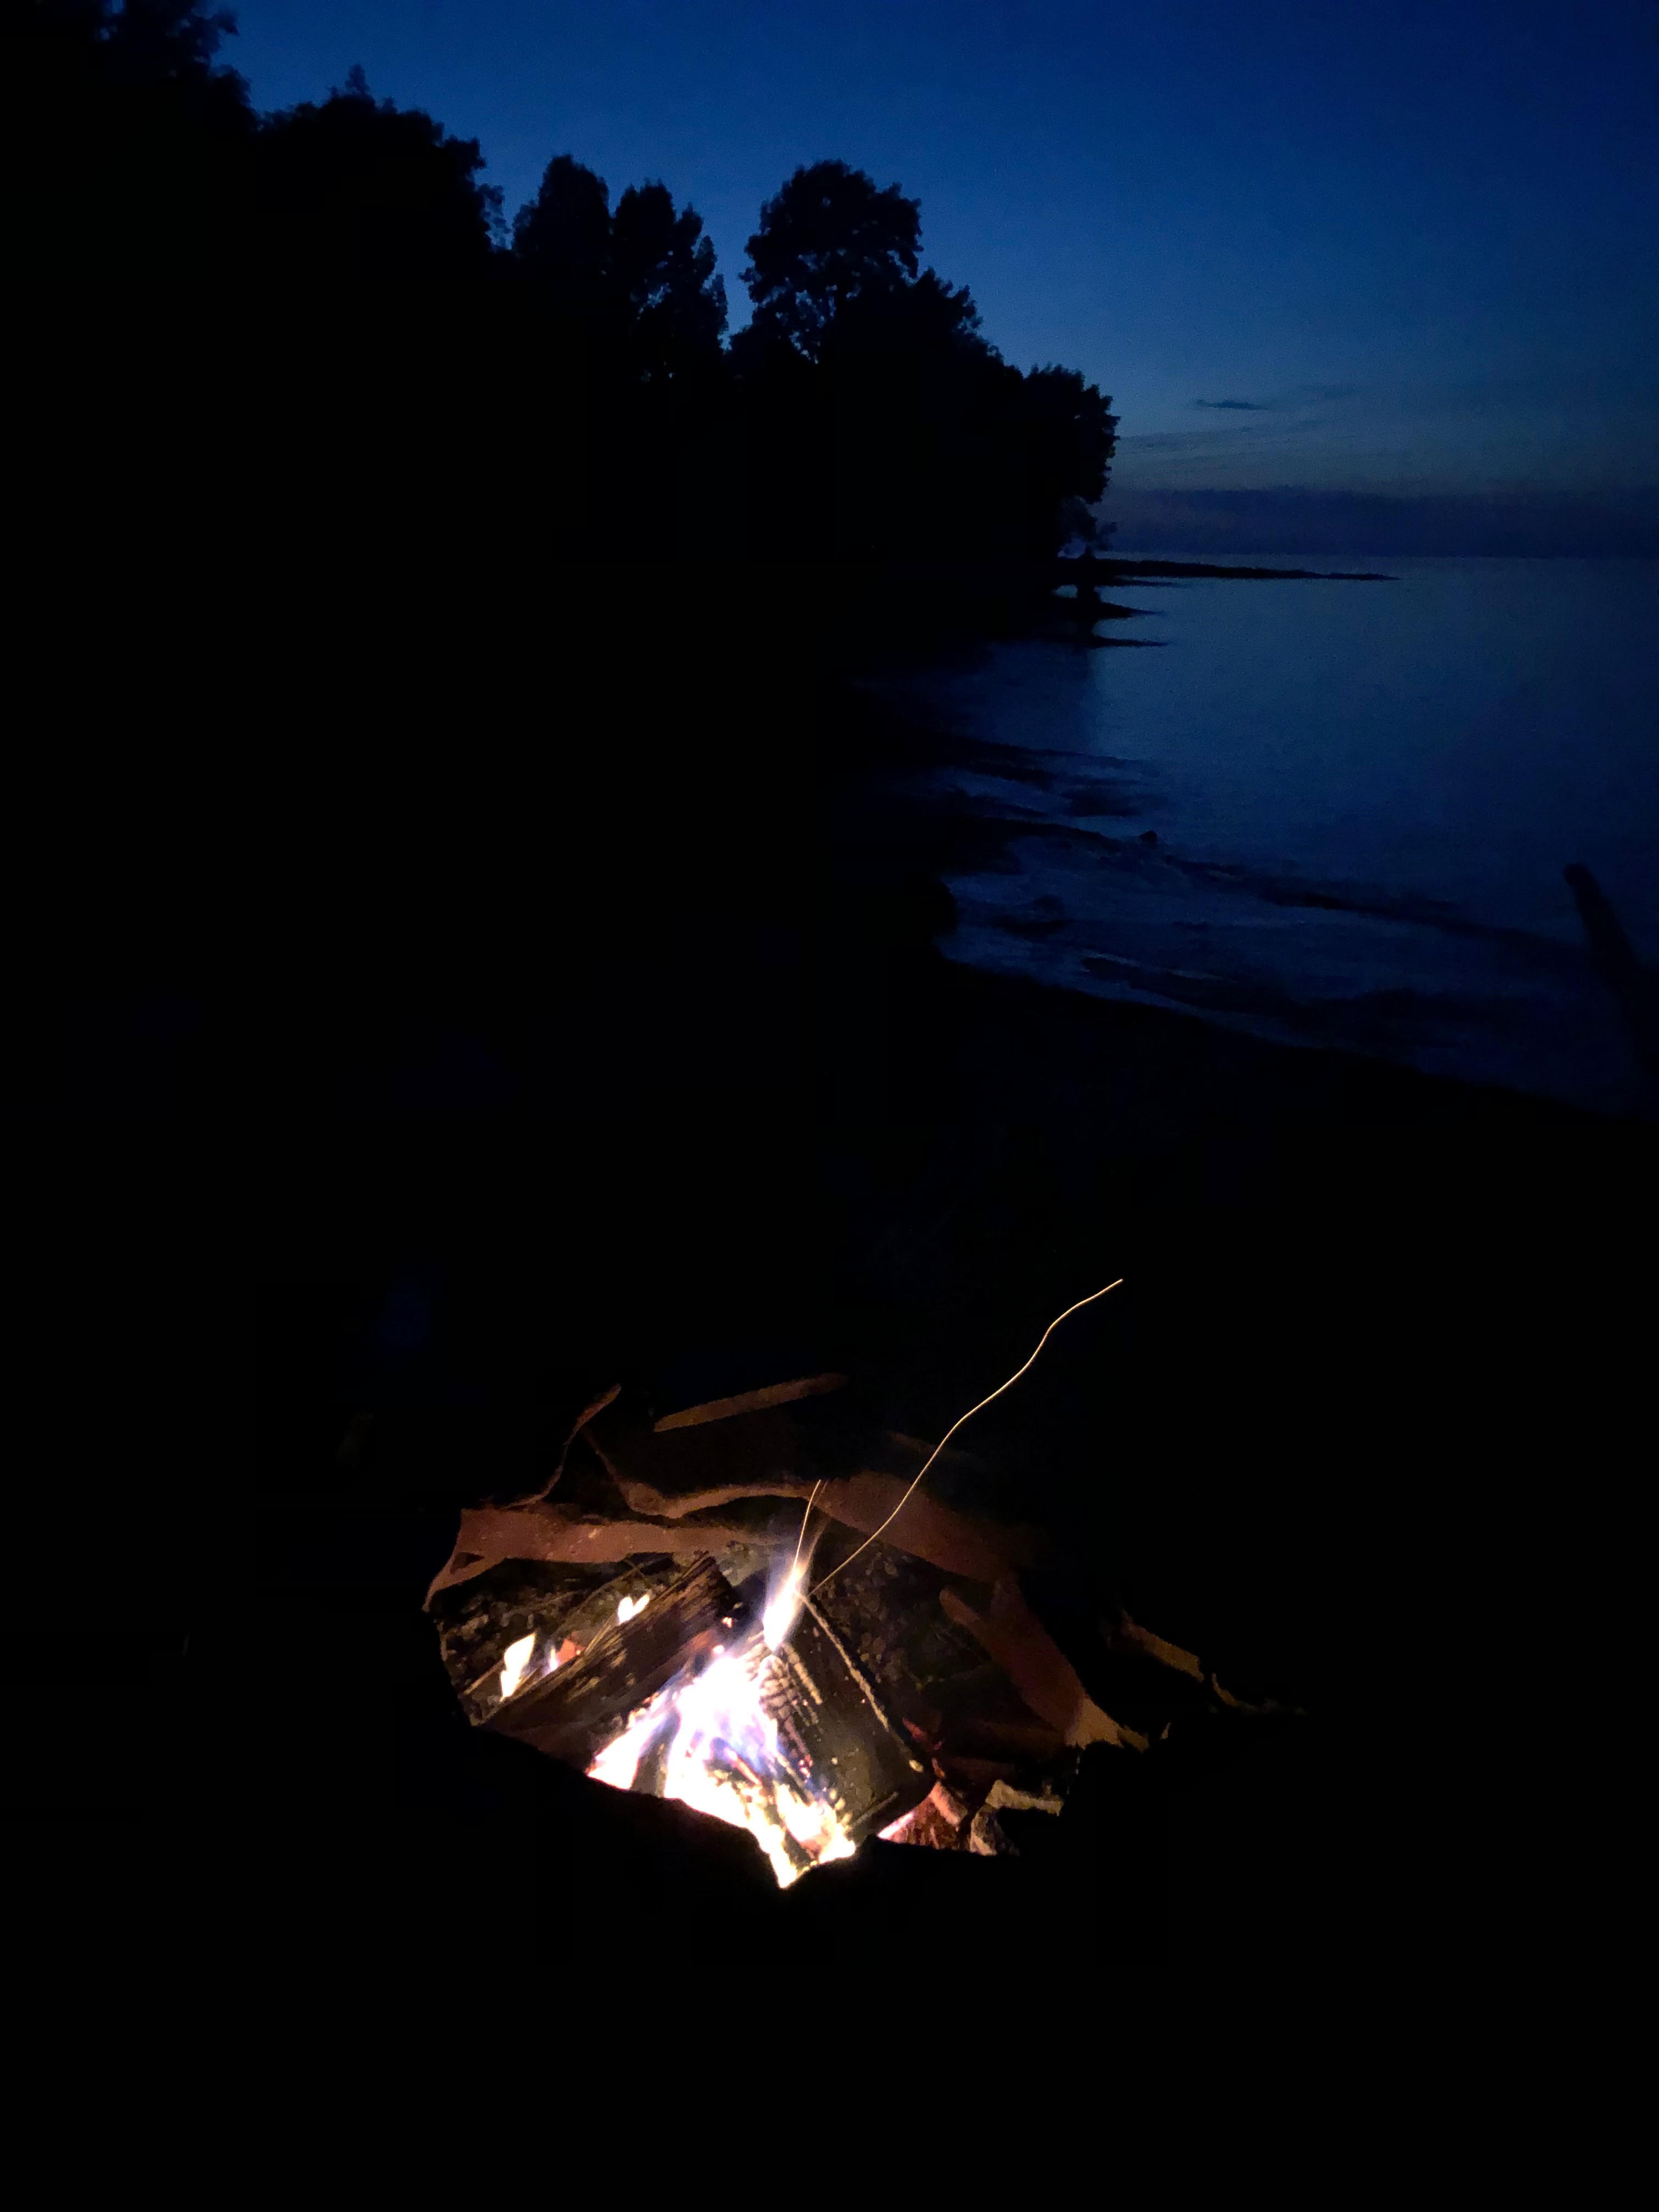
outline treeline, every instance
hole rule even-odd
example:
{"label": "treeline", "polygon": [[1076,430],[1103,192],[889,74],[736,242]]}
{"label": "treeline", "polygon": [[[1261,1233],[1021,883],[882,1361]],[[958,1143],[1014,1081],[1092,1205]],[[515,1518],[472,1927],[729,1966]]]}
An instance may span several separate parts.
{"label": "treeline", "polygon": [[[375,99],[359,70],[325,99],[262,117],[219,53],[233,19],[191,0],[5,0],[12,106],[21,182],[7,200],[10,278],[32,326],[31,452],[55,523],[90,504],[127,515],[134,557],[162,514],[234,534],[257,513],[264,553],[287,539],[315,562],[361,560],[365,531],[398,565],[502,566],[519,586],[540,567],[671,562],[811,568],[876,609],[902,577],[915,592],[1024,588],[1103,491],[1115,427],[1106,399],[1075,370],[1012,368],[983,336],[971,296],[922,265],[918,203],[836,161],[799,168],[763,209],[742,274],[753,319],[729,340],[727,292],[699,216],[656,181],[620,193],[568,155],[550,161],[535,198],[507,222],[477,142],[455,138],[429,115]],[[358,518],[350,550],[318,520],[343,504]]]}

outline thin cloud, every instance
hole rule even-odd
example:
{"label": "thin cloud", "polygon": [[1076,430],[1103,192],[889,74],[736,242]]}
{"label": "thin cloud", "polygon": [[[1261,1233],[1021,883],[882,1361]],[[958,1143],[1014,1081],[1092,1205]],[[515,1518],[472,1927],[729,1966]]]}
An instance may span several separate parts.
{"label": "thin cloud", "polygon": [[1255,403],[1237,398],[1227,398],[1214,400],[1198,398],[1192,403],[1195,407],[1234,411],[1270,411],[1266,403]]}

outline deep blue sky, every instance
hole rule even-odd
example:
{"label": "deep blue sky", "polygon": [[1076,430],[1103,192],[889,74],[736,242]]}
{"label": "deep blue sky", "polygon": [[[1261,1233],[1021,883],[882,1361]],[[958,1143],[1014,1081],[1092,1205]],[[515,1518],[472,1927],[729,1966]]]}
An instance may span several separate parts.
{"label": "deep blue sky", "polygon": [[374,88],[480,139],[510,214],[533,190],[546,160],[567,150],[599,170],[612,190],[657,175],[703,212],[739,319],[743,248],[762,202],[798,162],[837,155],[921,198],[927,258],[975,292],[988,336],[1018,365],[1054,360],[1080,368],[1115,397],[1123,425],[1116,480],[1124,489],[1290,486],[1414,493],[1547,491],[1596,495],[1658,483],[1659,0],[237,0],[241,33],[225,50],[264,108],[322,95],[361,62]]}

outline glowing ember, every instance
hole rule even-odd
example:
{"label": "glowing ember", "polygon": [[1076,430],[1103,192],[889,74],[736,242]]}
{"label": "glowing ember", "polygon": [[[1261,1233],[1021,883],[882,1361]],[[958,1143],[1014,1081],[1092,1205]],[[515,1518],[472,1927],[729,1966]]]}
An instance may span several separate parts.
{"label": "glowing ember", "polygon": [[[658,1792],[750,1832],[762,1846],[781,1886],[788,1886],[811,1866],[852,1856],[854,1847],[830,1807],[817,1797],[783,1758],[777,1724],[766,1709],[765,1692],[772,1659],[769,1635],[748,1638],[734,1650],[719,1646],[700,1671],[685,1670],[647,1703],[588,1768],[590,1775],[617,1788],[633,1789],[648,1765]],[[787,1604],[792,1619],[799,1594]]]}

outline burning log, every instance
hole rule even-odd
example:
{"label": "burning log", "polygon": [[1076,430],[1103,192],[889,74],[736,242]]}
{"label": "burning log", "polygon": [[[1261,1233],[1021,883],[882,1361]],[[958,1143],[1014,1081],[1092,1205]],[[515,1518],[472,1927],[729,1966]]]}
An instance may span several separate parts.
{"label": "burning log", "polygon": [[735,1590],[713,1559],[702,1558],[669,1586],[629,1598],[579,1655],[567,1638],[551,1673],[508,1693],[482,1722],[493,1732],[510,1735],[622,1790],[670,1797],[750,1830],[785,1886],[813,1864],[849,1854],[865,1837],[900,1819],[929,1793],[932,1771],[889,1715],[878,1687],[831,1623],[808,1601],[792,1600],[793,1619],[763,1615],[767,1573]]}
{"label": "burning log", "polygon": [[680,1578],[630,1616],[607,1627],[579,1656],[503,1701],[484,1724],[495,1732],[517,1738],[558,1759],[586,1768],[629,1717],[684,1668],[708,1653],[731,1632],[744,1607],[714,1560],[703,1556]]}
{"label": "burning log", "polygon": [[833,1808],[844,1836],[854,1845],[902,1817],[929,1795],[933,1775],[890,1719],[873,1686],[821,1612],[808,1601],[765,1673],[762,1698],[791,1751],[790,1763],[805,1781],[816,1786]]}

